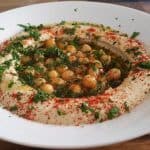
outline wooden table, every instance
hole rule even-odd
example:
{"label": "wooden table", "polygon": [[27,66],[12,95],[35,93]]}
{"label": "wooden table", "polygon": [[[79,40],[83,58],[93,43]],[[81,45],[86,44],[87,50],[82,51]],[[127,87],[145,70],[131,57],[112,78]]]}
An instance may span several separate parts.
{"label": "wooden table", "polygon": [[[107,147],[95,148],[92,150],[150,150],[150,135],[148,135],[131,141],[125,142],[123,143],[110,146]],[[148,0],[99,0],[103,2],[109,2],[124,5],[130,7],[131,7],[145,11],[150,13],[150,1]],[[52,1],[50,0],[0,0],[0,12],[3,11],[13,8],[19,7],[22,6],[29,5],[34,3],[47,2]],[[0,141],[0,150],[36,150],[35,149],[22,146],[20,146],[15,144],[7,143],[9,142]],[[38,150],[40,150],[40,149],[36,149]]]}

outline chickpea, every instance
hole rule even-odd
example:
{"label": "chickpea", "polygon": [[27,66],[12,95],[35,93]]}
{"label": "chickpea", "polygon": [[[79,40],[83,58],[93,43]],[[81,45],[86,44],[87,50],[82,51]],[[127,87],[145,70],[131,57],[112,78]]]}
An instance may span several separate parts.
{"label": "chickpea", "polygon": [[80,85],[76,84],[72,84],[70,87],[70,90],[74,93],[81,93],[81,89]]}
{"label": "chickpea", "polygon": [[86,77],[85,75],[82,81],[83,86],[87,88],[95,88],[97,84],[97,82],[95,78],[96,77],[94,77],[90,75],[86,75]]}
{"label": "chickpea", "polygon": [[107,55],[102,55],[100,59],[101,61],[104,65],[108,65],[111,61],[111,56]]}
{"label": "chickpea", "polygon": [[45,64],[48,65],[53,64],[54,60],[52,58],[48,58],[47,60],[46,58]]}
{"label": "chickpea", "polygon": [[97,77],[97,76],[99,73],[99,72],[98,68],[92,69],[94,68],[90,68],[88,71],[88,74],[92,76]]}
{"label": "chickpea", "polygon": [[69,68],[66,66],[59,66],[61,67],[57,67],[57,71],[61,74]]}
{"label": "chickpea", "polygon": [[55,40],[56,39],[52,38],[50,39],[46,41],[45,40],[45,45],[47,48],[54,47],[56,45]]}
{"label": "chickpea", "polygon": [[43,84],[41,87],[40,85],[40,89],[49,94],[51,94],[54,90],[53,86],[50,84],[45,84],[47,83]]}
{"label": "chickpea", "polygon": [[78,51],[76,55],[78,57],[85,57],[85,54],[83,52],[79,51]]}
{"label": "chickpea", "polygon": [[70,57],[69,55],[69,61],[72,62],[76,61],[77,60],[76,56],[71,55]]}
{"label": "chickpea", "polygon": [[25,64],[31,61],[31,57],[29,56],[22,56],[21,59],[21,63]]}
{"label": "chickpea", "polygon": [[99,68],[103,68],[103,66],[101,62],[100,61],[96,61],[94,62],[96,67]]}
{"label": "chickpea", "polygon": [[88,52],[92,50],[91,46],[87,44],[84,44],[81,49],[81,51],[86,52]]}
{"label": "chickpea", "polygon": [[66,47],[68,43],[67,42],[63,42],[59,41],[57,43],[58,48],[63,49]]}
{"label": "chickpea", "polygon": [[74,72],[70,70],[67,70],[63,72],[62,77],[64,80],[71,80],[74,76]]}
{"label": "chickpea", "polygon": [[58,72],[56,70],[52,70],[48,72],[48,76],[51,78],[55,78],[58,77]]}
{"label": "chickpea", "polygon": [[61,78],[53,78],[52,80],[52,84],[60,85],[64,85],[65,83],[65,81]]}
{"label": "chickpea", "polygon": [[116,68],[113,68],[107,72],[107,77],[106,75],[107,80],[110,80],[108,81],[112,80],[116,80],[120,78],[121,77],[121,73],[120,69]]}
{"label": "chickpea", "polygon": [[35,61],[42,61],[44,59],[44,55],[40,54],[34,54],[34,57]]}
{"label": "chickpea", "polygon": [[38,86],[39,86],[47,82],[46,81],[44,78],[38,78],[34,80],[34,81],[37,87]]}
{"label": "chickpea", "polygon": [[79,62],[83,64],[85,64],[89,63],[89,59],[87,57],[81,58],[83,57],[79,58]]}
{"label": "chickpea", "polygon": [[36,63],[36,65],[42,69],[43,69],[43,73],[44,72],[48,69],[43,65],[45,64],[38,62],[40,63]]}
{"label": "chickpea", "polygon": [[35,70],[32,68],[27,68],[27,70],[26,68],[24,72],[27,74],[31,74],[33,77],[35,74]]}
{"label": "chickpea", "polygon": [[76,51],[76,50],[75,46],[71,45],[67,45],[66,50],[67,51],[71,53],[75,53]]}

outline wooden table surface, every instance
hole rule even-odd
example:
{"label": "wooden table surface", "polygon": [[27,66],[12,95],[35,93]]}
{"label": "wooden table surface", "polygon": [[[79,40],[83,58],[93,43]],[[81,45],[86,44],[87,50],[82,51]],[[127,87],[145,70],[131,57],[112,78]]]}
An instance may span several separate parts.
{"label": "wooden table surface", "polygon": [[[98,148],[94,148],[91,150],[150,150],[150,135],[148,135],[134,140],[118,144],[110,146]],[[150,0],[99,0],[100,3],[100,1],[105,2],[109,2],[124,5],[130,7],[131,7],[142,10],[146,12],[150,13]],[[49,2],[52,0],[0,0],[0,12],[4,11],[9,9],[18,7],[32,4],[36,3],[45,2]],[[0,150],[40,150],[42,149],[38,149],[30,148],[14,144],[2,141],[0,141]]]}

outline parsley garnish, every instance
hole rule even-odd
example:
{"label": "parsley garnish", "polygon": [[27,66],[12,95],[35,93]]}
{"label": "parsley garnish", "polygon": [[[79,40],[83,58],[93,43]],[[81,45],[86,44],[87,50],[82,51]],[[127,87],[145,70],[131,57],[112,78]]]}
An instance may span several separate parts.
{"label": "parsley garnish", "polygon": [[62,50],[56,47],[52,47],[52,48],[45,49],[44,51],[44,55],[47,57],[59,57],[61,59],[61,63],[64,64],[68,64],[69,62],[68,56],[64,54]]}
{"label": "parsley garnish", "polygon": [[4,30],[4,28],[0,27],[0,30]]}
{"label": "parsley garnish", "polygon": [[15,105],[9,108],[10,111],[14,111],[18,110],[18,107]]}
{"label": "parsley garnish", "polygon": [[100,116],[99,112],[95,112],[94,116],[96,120],[100,118]]}
{"label": "parsley garnish", "polygon": [[63,20],[59,23],[59,25],[63,25],[67,22]]}
{"label": "parsley garnish", "polygon": [[51,96],[49,94],[41,90],[38,90],[33,99],[34,102],[36,103],[45,101]]}
{"label": "parsley garnish", "polygon": [[80,108],[82,112],[86,113],[90,112],[94,112],[93,108],[92,108],[87,105],[89,104],[85,102],[81,104]]}
{"label": "parsley garnish", "polygon": [[112,107],[109,111],[107,115],[108,117],[108,119],[112,119],[118,116],[119,115],[119,111],[120,111],[118,107],[114,106],[115,107]]}
{"label": "parsley garnish", "polygon": [[30,36],[34,38],[36,40],[38,40],[40,36],[39,30],[44,26],[42,24],[38,26],[27,24],[29,25],[25,25],[19,24],[17,25],[23,28],[25,32],[28,32]]}
{"label": "parsley garnish", "polygon": [[139,65],[139,67],[146,69],[150,69],[150,61],[145,61],[147,62],[141,62]]}
{"label": "parsley garnish", "polygon": [[141,32],[133,32],[130,38],[136,38],[140,33]]}
{"label": "parsley garnish", "polygon": [[10,88],[14,85],[14,81],[13,80],[9,82],[8,87],[9,88]]}
{"label": "parsley garnish", "polygon": [[74,11],[77,12],[78,10],[78,8],[75,8]]}
{"label": "parsley garnish", "polygon": [[79,45],[80,39],[77,37],[76,37],[71,41],[68,43],[74,46],[77,48],[79,47]]}
{"label": "parsley garnish", "polygon": [[98,59],[104,54],[103,50],[94,50],[93,53],[96,59]]}
{"label": "parsley garnish", "polygon": [[124,102],[124,106],[126,111],[129,111],[129,107],[127,103],[128,102]]}
{"label": "parsley garnish", "polygon": [[2,80],[2,76],[5,70],[9,68],[11,64],[11,61],[13,60],[10,60],[6,61],[2,64],[0,64],[0,82]]}
{"label": "parsley garnish", "polygon": [[74,27],[72,28],[65,28],[64,31],[65,33],[71,35],[75,34],[76,28]]}
{"label": "parsley garnish", "polygon": [[61,116],[67,114],[65,112],[59,109],[58,108],[57,113],[60,117]]}
{"label": "parsley garnish", "polygon": [[23,74],[19,76],[22,83],[29,84],[27,85],[33,86],[34,84],[34,77],[30,74]]}

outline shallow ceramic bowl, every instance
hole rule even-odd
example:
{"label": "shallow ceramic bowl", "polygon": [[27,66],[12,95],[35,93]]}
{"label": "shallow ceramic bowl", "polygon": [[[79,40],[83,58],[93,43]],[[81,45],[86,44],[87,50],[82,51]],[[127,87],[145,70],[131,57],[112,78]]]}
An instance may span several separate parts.
{"label": "shallow ceramic bowl", "polygon": [[[11,142],[30,146],[46,148],[81,148],[102,146],[119,142],[131,139],[150,133],[150,97],[147,97],[143,103],[138,106],[131,112],[113,120],[97,124],[88,125],[80,126],[61,126],[40,124],[20,118],[3,109],[0,109],[0,138]],[[139,39],[143,41],[147,45],[150,41],[150,29],[149,31],[150,23],[150,15],[143,12],[125,7],[110,4],[89,2],[56,2],[52,3],[46,3],[28,6],[11,10],[0,14],[0,26],[5,28],[5,30],[0,30],[0,42],[10,37],[19,31],[20,29],[16,24],[24,24],[28,23],[35,24],[47,24],[59,22],[63,20],[70,21],[83,21],[87,22],[107,25],[120,30],[129,34],[135,31],[141,32],[140,33]]]}

